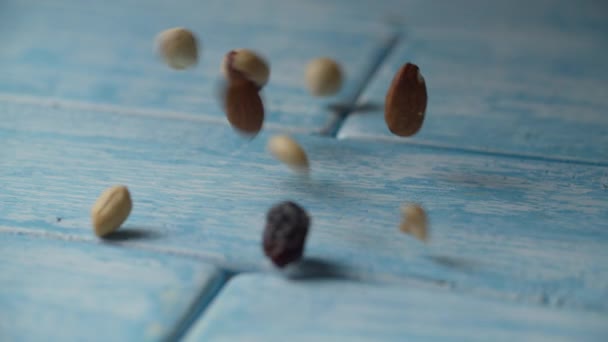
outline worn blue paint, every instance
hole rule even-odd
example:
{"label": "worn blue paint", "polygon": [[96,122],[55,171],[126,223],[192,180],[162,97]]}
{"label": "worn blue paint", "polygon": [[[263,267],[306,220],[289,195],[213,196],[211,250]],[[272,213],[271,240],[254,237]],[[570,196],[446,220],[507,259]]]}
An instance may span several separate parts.
{"label": "worn blue paint", "polygon": [[[598,1],[513,1],[501,3],[476,0],[453,2],[390,0],[374,4],[364,0],[309,1],[233,0],[136,1],[107,2],[5,0],[0,3],[0,258],[0,302],[0,340],[176,339],[186,333],[196,316],[202,315],[193,336],[231,339],[228,331],[264,341],[288,333],[295,338],[374,340],[384,338],[461,339],[601,340],[608,311],[608,188],[606,68],[606,5]],[[244,46],[260,50],[271,61],[271,81],[264,91],[268,114],[264,133],[252,141],[238,136],[228,126],[216,102],[219,63],[226,50]],[[419,137],[397,140],[387,135],[381,119],[383,96],[395,69],[407,59],[420,64],[427,79],[430,99],[427,121]],[[304,262],[281,273],[273,269],[261,253],[260,240],[266,208],[285,198],[298,201],[312,213],[313,225]],[[340,131],[341,141],[300,135],[296,137],[308,152],[313,171],[310,178],[299,178],[265,153],[265,143],[272,131],[331,132],[338,127],[326,126],[335,107],[341,115],[349,111],[359,90],[365,90],[358,104],[372,104],[355,112]],[[121,239],[102,244],[91,234],[89,208],[104,187],[122,182],[131,188],[135,206]],[[167,69],[153,53],[153,37],[163,29],[178,25],[192,28],[203,41],[202,61],[196,69],[180,73]],[[306,61],[323,54],[338,58],[348,75],[344,90],[336,97],[318,100],[307,95],[302,81]],[[426,207],[431,219],[432,241],[428,247],[397,231],[400,204],[414,200]],[[250,271],[291,278],[291,282],[262,275],[237,277],[207,316],[206,305],[212,302],[227,273],[216,269]],[[404,39],[384,64],[385,40],[394,29]],[[163,292],[181,289],[165,308]],[[382,66],[367,88],[366,80],[376,63]],[[276,308],[285,305],[300,309],[286,316]],[[285,327],[267,321],[266,317],[281,318]],[[268,327],[256,334],[250,327]]]}
{"label": "worn blue paint", "polygon": [[242,275],[232,280],[187,336],[186,341],[307,341],[534,341],[604,341],[608,334],[605,316],[584,312],[552,310],[455,295],[447,292],[404,286],[382,287],[327,280],[321,281],[291,281],[267,275]]}
{"label": "worn blue paint", "polygon": [[[205,301],[222,278],[222,273],[213,267],[197,261],[112,246],[112,242],[84,243],[72,240],[52,240],[24,235],[1,234],[0,239],[0,341],[156,341],[164,339],[174,334],[174,330],[199,301]],[[145,231],[135,232],[131,231],[130,236],[146,237]]]}
{"label": "worn blue paint", "polygon": [[[270,82],[263,92],[267,113],[267,123],[304,131],[319,131],[330,120],[332,112],[327,105],[351,99],[350,95],[362,82],[360,73],[365,69],[380,39],[380,29],[363,32],[338,31],[329,19],[319,20],[319,27],[308,31],[269,18],[277,18],[271,8],[279,2],[273,1],[261,6],[269,12],[255,24],[242,18],[257,10],[244,8],[229,16],[224,15],[227,8],[250,7],[255,4],[245,1],[212,1],[202,8],[200,4],[169,5],[166,1],[147,1],[144,7],[139,1],[121,1],[115,6],[106,3],[94,5],[79,1],[67,1],[44,3],[24,1],[7,1],[0,9],[0,21],[11,30],[3,30],[0,36],[4,43],[0,53],[0,94],[29,95],[41,97],[171,111],[210,117],[225,121],[219,101],[220,65],[224,55],[232,49],[245,47],[257,50],[268,59],[271,67]],[[158,32],[177,25],[186,26],[198,34],[201,45],[201,59],[197,68],[183,71],[170,70],[154,53],[154,40]],[[328,99],[314,98],[308,94],[304,82],[304,71],[308,61],[319,56],[331,56],[342,63],[348,81],[340,94]],[[294,21],[308,21],[318,11],[309,8],[308,13],[287,8],[285,14]],[[192,11],[191,6],[201,10]]]}
{"label": "worn blue paint", "polygon": [[[223,125],[155,113],[62,108],[5,100],[1,105],[0,133],[4,137],[0,173],[5,185],[0,195],[0,226],[4,231],[51,232],[92,240],[88,211],[93,201],[105,187],[117,183],[129,185],[136,206],[126,225],[159,233],[160,239],[125,241],[126,246],[199,257],[233,270],[266,270],[270,268],[261,251],[260,242],[266,210],[276,202],[290,198],[302,203],[313,216],[313,227],[306,255],[336,266],[339,276],[367,281],[392,282],[423,282],[462,291],[526,302],[608,312],[608,168],[462,153],[400,144],[348,141],[302,136],[296,137],[308,152],[312,169],[311,178],[300,178],[272,159],[264,149],[269,133],[264,133],[253,140],[244,139]],[[400,204],[410,201],[419,202],[428,209],[432,224],[432,244],[426,247],[397,231]],[[55,216],[65,217],[61,222],[55,222]]]}
{"label": "worn blue paint", "polygon": [[[470,25],[468,16],[461,17],[449,26],[416,22],[408,26],[406,36],[369,85],[359,101],[360,106],[377,106],[373,109],[355,112],[348,119],[339,134],[339,138],[378,139],[450,148],[601,163],[608,166],[608,65],[604,62],[608,59],[608,6],[600,2],[583,1],[571,4],[581,7],[547,5],[541,10],[524,6],[525,11],[505,12],[494,25]],[[429,96],[426,118],[422,130],[413,138],[402,138],[392,135],[385,126],[383,107],[387,90],[397,70],[407,61],[418,64],[425,78]],[[491,10],[489,17],[496,16]]]}

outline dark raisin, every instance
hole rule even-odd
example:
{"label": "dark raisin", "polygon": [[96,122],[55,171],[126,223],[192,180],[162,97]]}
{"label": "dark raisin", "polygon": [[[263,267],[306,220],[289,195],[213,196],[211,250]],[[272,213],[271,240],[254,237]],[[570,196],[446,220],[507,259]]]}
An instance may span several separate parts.
{"label": "dark raisin", "polygon": [[295,203],[287,201],[278,204],[272,207],[267,214],[266,224],[263,236],[263,248],[265,253],[277,267],[282,267],[301,258],[304,250],[305,242],[309,227],[310,221],[309,217],[305,210]]}

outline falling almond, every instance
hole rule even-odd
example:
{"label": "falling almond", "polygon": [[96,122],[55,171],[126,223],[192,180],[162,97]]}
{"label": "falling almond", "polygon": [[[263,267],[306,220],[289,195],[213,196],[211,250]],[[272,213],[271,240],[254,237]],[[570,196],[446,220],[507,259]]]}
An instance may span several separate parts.
{"label": "falling almond", "polygon": [[418,66],[407,62],[396,74],[388,91],[386,96],[385,111],[385,120],[388,127],[391,132],[396,135],[405,137],[414,135],[419,131],[422,126],[424,120],[427,104],[427,93],[425,81],[420,72]]}
{"label": "falling almond", "polygon": [[264,107],[258,91],[256,84],[251,81],[242,79],[237,81],[229,81],[224,98],[224,103],[227,119],[234,128],[246,134],[255,135],[261,130],[264,119]]}

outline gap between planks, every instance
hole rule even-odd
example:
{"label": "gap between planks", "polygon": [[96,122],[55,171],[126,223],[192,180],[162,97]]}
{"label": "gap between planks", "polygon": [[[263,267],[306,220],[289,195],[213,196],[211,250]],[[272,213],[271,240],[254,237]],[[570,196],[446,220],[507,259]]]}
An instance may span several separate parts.
{"label": "gap between planks", "polygon": [[[104,114],[108,113],[129,116],[136,116],[163,119],[168,119],[184,121],[224,125],[228,122],[224,117],[206,115],[201,115],[188,112],[169,110],[159,110],[144,108],[140,108],[121,106],[109,104],[103,104],[80,101],[67,100],[49,97],[42,97],[4,93],[0,93],[0,101],[7,103],[30,105],[46,108],[74,110],[81,110]],[[276,123],[264,123],[264,129],[272,131],[286,131],[292,133],[311,133],[311,129],[284,126]]]}
{"label": "gap between planks", "polygon": [[[72,110],[83,110],[100,113],[108,113],[129,116],[135,116],[215,124],[226,124],[225,119],[220,117],[201,115],[185,112],[165,110],[158,110],[128,107],[106,104],[101,104],[46,97],[41,97],[4,93],[0,93],[0,101],[8,103],[31,105],[47,108],[60,108]],[[540,155],[504,152],[497,150],[489,150],[464,147],[457,147],[421,141],[412,141],[394,136],[383,136],[358,134],[356,140],[377,142],[401,143],[433,149],[446,151],[511,158],[517,158],[529,160],[608,167],[608,162],[574,158],[547,157]],[[343,117],[335,116],[328,126],[323,130],[319,136],[335,138],[346,118],[354,111],[356,100],[341,110]],[[295,127],[287,127],[277,124],[265,123],[264,128],[270,131],[281,131],[296,134],[306,134],[315,133],[311,130]],[[355,140],[347,137],[343,138],[338,137],[338,139],[349,140]],[[332,130],[332,134],[326,133]]]}
{"label": "gap between planks", "polygon": [[199,319],[201,319],[207,310],[227,284],[237,273],[220,270],[220,274],[217,279],[214,280],[213,283],[200,289],[195,299],[183,317],[176,325],[174,330],[167,336],[166,341],[181,341]]}
{"label": "gap between planks", "polygon": [[373,77],[378,71],[384,62],[395,48],[402,37],[402,32],[398,31],[394,31],[389,36],[382,40],[379,47],[375,50],[374,55],[370,58],[370,62],[362,74],[362,77],[359,84],[352,93],[346,96],[341,107],[333,113],[332,119],[328,123],[320,132],[320,136],[336,138],[338,134],[349,114],[355,111],[359,99],[365,89],[369,84]]}
{"label": "gap between planks", "polygon": [[[140,243],[113,241],[105,242],[93,237],[74,236],[65,233],[42,231],[0,225],[0,235],[5,234],[20,235],[43,239],[52,239],[64,241],[74,241],[83,243],[102,244],[112,247],[122,247],[197,260],[215,267],[220,271],[221,279],[200,291],[211,291],[212,295],[203,297],[203,293],[197,295],[197,299],[170,335],[175,340],[187,333],[188,327],[192,325],[198,317],[203,315],[206,309],[228,281],[234,276],[248,273],[271,274],[296,280],[305,278],[294,277],[288,273],[280,272],[269,266],[267,267],[255,264],[237,267],[226,262],[224,258],[220,255],[152,246]],[[398,286],[422,288],[430,290],[469,295],[525,305],[557,309],[563,309],[558,302],[544,297],[540,298],[534,295],[523,296],[517,293],[497,291],[487,288],[464,288],[454,282],[415,275],[395,277],[385,274],[380,275],[364,273],[353,274],[346,271],[340,276],[317,276],[313,274],[310,279],[329,279],[383,287],[384,286]]]}
{"label": "gap between planks", "polygon": [[585,159],[562,157],[549,157],[535,154],[517,153],[513,153],[489,149],[481,149],[469,147],[457,147],[418,140],[419,141],[411,141],[400,137],[394,136],[367,135],[363,133],[358,133],[357,136],[352,138],[346,137],[337,139],[353,141],[354,140],[360,141],[379,142],[400,143],[407,145],[441,151],[448,151],[456,153],[490,156],[545,162],[549,162],[571,164],[590,166],[608,167],[608,162]]}
{"label": "gap between planks", "polygon": [[[248,272],[218,260],[218,256],[195,252],[153,247],[143,244],[113,242],[109,245],[124,245],[129,247],[198,260],[209,263],[220,269],[220,275],[210,284],[200,289],[195,299],[187,311],[167,337],[167,341],[175,341],[183,339],[195,322],[199,320],[218,296],[226,285],[235,275]],[[85,110],[102,113],[110,113],[122,115],[172,119],[184,121],[199,122],[215,124],[226,124],[225,119],[211,116],[203,116],[181,111],[147,109],[60,99],[18,95],[5,93],[0,95],[0,100],[8,102],[34,105],[43,107]],[[364,71],[360,82],[353,92],[344,98],[343,105],[335,112],[327,125],[319,132],[321,137],[336,138],[345,121],[351,113],[355,112],[358,100],[367,86],[402,38],[402,32],[396,31],[382,41],[370,59],[368,66]],[[447,150],[466,153],[532,160],[578,164],[593,166],[608,166],[608,162],[600,162],[581,159],[551,157],[467,148],[458,148],[437,144],[407,141],[408,144],[438,150]],[[72,236],[67,234],[32,231],[27,229],[0,227],[0,233],[5,233],[90,243],[95,243],[97,239]],[[277,130],[285,130],[295,133],[311,133],[309,129],[283,127],[277,124],[266,123],[264,128],[272,131]],[[359,139],[370,141],[403,142],[401,138],[369,136],[361,135]],[[427,287],[434,280],[422,281]],[[378,284],[389,284],[394,282],[382,282]]]}

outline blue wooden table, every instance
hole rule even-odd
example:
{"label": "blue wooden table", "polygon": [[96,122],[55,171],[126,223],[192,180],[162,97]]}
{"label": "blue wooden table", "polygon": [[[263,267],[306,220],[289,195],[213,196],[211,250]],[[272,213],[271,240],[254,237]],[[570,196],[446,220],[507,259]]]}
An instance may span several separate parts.
{"label": "blue wooden table", "polygon": [[[453,340],[608,341],[608,63],[608,5],[600,1],[516,1],[500,3],[473,0],[456,2],[391,0],[376,4],[370,1],[187,0],[172,2],[127,0],[110,2],[3,0],[0,7],[0,341],[162,341],[356,341]],[[268,115],[263,130],[255,139],[245,139],[232,131],[217,102],[220,62],[226,51],[241,47],[257,49],[271,62],[271,78],[263,93]],[[282,200],[295,200],[308,210],[313,220],[304,260],[281,272],[262,255],[261,238],[267,208]],[[394,73],[408,60],[419,65],[428,85],[429,101],[425,125],[415,138],[399,138],[388,133],[383,118],[384,97]],[[92,233],[89,209],[102,190],[114,184],[128,185],[135,205],[127,222],[117,233],[102,241]],[[196,32],[203,46],[197,68],[179,72],[168,69],[153,52],[153,39],[160,30],[182,25]],[[346,75],[344,88],[336,96],[320,99],[309,96],[304,85],[304,69],[309,59],[327,55],[341,62]],[[273,159],[265,149],[271,135],[288,132],[309,152],[311,176],[301,177]],[[427,209],[431,224],[431,241],[426,245],[398,231],[403,202],[419,202]]]}

